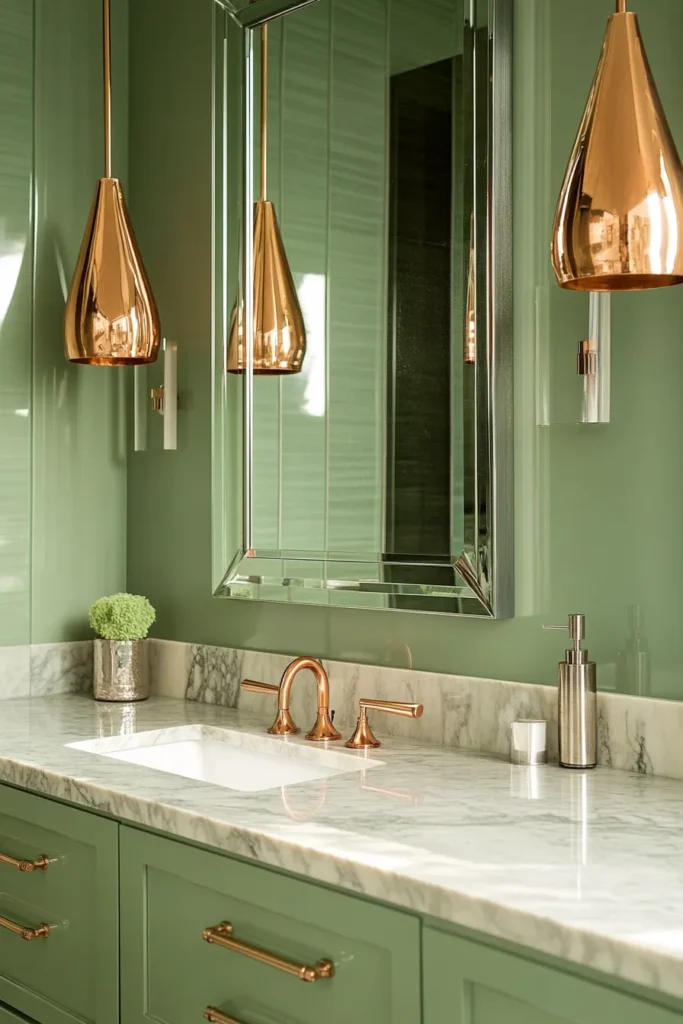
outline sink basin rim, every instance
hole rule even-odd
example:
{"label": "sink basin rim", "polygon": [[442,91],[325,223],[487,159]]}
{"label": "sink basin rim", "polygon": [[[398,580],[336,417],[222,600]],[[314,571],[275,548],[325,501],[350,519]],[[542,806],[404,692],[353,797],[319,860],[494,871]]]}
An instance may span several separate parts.
{"label": "sink basin rim", "polygon": [[[179,777],[219,786],[238,792],[255,792],[317,781],[385,765],[383,761],[367,757],[366,753],[330,749],[330,743],[316,745],[291,737],[274,737],[221,726],[201,724],[187,724],[166,728],[76,741],[65,745],[69,748]],[[241,780],[241,785],[234,784],[237,779]]]}

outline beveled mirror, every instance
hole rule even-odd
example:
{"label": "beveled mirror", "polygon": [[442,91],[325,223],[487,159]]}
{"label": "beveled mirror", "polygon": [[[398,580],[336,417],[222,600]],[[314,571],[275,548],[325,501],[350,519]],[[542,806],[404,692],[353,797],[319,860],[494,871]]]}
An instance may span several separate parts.
{"label": "beveled mirror", "polygon": [[[214,488],[213,549],[215,595],[249,599],[507,617],[513,613],[510,102],[511,0],[316,0],[304,4],[275,0],[216,4],[213,480]],[[280,342],[296,337],[298,304],[306,337],[298,372],[263,372],[261,309],[291,271],[292,293],[284,302]],[[251,225],[264,174],[281,231],[280,269],[262,271],[262,232]],[[261,63],[263,23],[268,23],[266,64]],[[264,68],[266,104],[260,104]]]}

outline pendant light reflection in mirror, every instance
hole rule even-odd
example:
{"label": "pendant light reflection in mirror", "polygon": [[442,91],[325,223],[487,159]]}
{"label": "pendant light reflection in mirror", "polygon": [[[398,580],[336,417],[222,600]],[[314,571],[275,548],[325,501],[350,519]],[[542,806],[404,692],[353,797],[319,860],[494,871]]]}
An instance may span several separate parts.
{"label": "pendant light reflection in mirror", "polygon": [[156,360],[160,342],[160,325],[157,307],[135,238],[119,179],[112,177],[111,25],[110,0],[103,0],[104,114],[104,176],[98,182],[66,305],[65,318],[65,349],[67,358],[72,362],[108,366],[123,366],[150,363]]}
{"label": "pendant light reflection in mirror", "polygon": [[609,17],[600,60],[567,169],[556,211],[552,243],[552,264],[559,284],[564,288],[592,292],[646,289],[683,283],[683,170],[646,56],[636,14],[627,10],[626,0],[617,0],[616,12]]}
{"label": "pendant light reflection in mirror", "polygon": [[[286,375],[300,372],[306,349],[306,337],[303,317],[281,236],[273,203],[267,200],[267,149],[268,29],[265,23],[261,28],[261,127],[260,158],[260,198],[254,205],[253,272],[254,333],[253,346],[253,375]],[[228,347],[227,368],[230,373],[243,374],[246,364],[244,315],[240,304],[236,303],[232,311]]]}

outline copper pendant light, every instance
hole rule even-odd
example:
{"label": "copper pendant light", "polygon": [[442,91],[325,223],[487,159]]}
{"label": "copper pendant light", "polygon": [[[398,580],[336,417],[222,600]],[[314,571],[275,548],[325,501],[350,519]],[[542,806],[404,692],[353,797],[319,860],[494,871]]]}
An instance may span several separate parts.
{"label": "copper pendant light", "polygon": [[160,326],[157,308],[133,232],[119,180],[112,176],[110,0],[103,0],[105,177],[99,180],[66,305],[65,320],[65,347],[67,358],[72,362],[110,366],[150,363],[156,359],[160,340]]}
{"label": "copper pendant light", "polygon": [[610,16],[597,71],[567,169],[555,217],[552,246],[552,263],[559,284],[564,288],[586,291],[639,290],[683,283],[683,168],[661,104],[645,52],[636,15],[626,10],[626,0],[617,0],[616,13]]}
{"label": "copper pendant light", "polygon": [[[283,375],[297,373],[301,370],[306,348],[305,326],[290,268],[286,256],[273,204],[266,199],[267,169],[267,25],[261,27],[261,128],[260,199],[254,205],[254,318],[253,371],[254,375]],[[236,305],[232,312],[228,349],[227,368],[230,373],[243,373],[246,365],[245,336],[242,310]]]}

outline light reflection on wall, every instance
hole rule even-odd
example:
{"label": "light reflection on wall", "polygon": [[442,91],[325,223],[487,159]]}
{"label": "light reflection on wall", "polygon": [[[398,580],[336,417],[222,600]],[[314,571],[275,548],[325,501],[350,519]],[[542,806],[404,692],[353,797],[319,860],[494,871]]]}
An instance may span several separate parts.
{"label": "light reflection on wall", "polygon": [[0,256],[0,327],[4,321],[16,288],[25,250],[25,244],[19,250]]}
{"label": "light reflection on wall", "polygon": [[326,410],[326,348],[325,341],[326,319],[326,274],[302,274],[297,291],[306,327],[307,345],[306,354],[301,372],[306,379],[303,400],[302,411],[313,417],[324,417]]}

